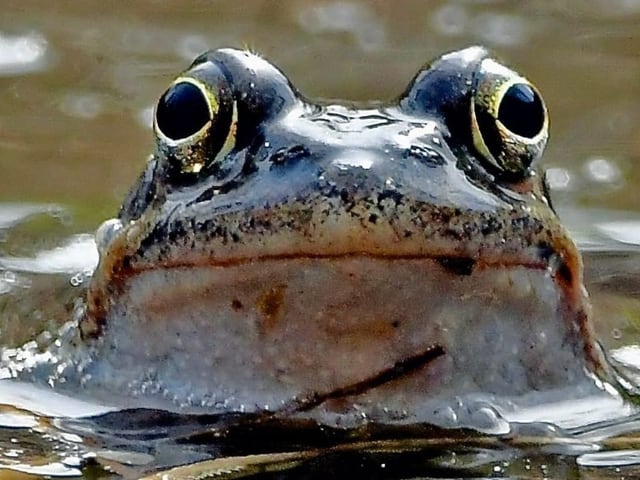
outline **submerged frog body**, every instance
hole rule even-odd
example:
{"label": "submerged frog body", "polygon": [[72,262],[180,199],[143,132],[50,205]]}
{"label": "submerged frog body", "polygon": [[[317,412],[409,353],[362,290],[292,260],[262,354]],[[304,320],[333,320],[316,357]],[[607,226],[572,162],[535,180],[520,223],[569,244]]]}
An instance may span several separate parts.
{"label": "submerged frog body", "polygon": [[161,97],[155,111],[156,149],[116,218],[105,222],[96,235],[101,258],[91,282],[79,329],[90,354],[79,369],[87,386],[100,386],[137,399],[137,404],[211,411],[269,411],[309,415],[324,421],[354,414],[380,420],[430,421],[456,399],[480,394],[509,399],[552,395],[568,387],[575,392],[596,390],[607,373],[601,350],[594,339],[579,253],[552,209],[542,176],[534,169],[547,141],[548,111],[533,84],[493,59],[484,48],[474,47],[445,55],[420,71],[396,102],[364,108],[313,102],[301,96],[278,69],[252,53],[226,48],[199,56]]}

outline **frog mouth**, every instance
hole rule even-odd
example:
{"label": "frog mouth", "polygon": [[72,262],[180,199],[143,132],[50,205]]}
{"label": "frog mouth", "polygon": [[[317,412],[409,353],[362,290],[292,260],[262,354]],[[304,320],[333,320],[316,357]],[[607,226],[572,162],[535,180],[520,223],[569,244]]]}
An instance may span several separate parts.
{"label": "frog mouth", "polygon": [[304,412],[349,403],[383,404],[397,410],[412,410],[427,398],[483,391],[506,396],[560,387],[584,381],[587,373],[601,369],[600,353],[590,330],[582,291],[562,283],[560,276],[543,261],[536,264],[472,262],[448,257],[391,257],[364,255],[328,257],[304,256],[265,258],[216,264],[180,264],[137,270],[120,279],[118,292],[112,292],[104,328],[97,343],[103,361],[133,379],[148,378],[150,365],[155,380],[182,404],[187,397],[205,402],[223,397],[230,409],[269,407],[271,411]]}

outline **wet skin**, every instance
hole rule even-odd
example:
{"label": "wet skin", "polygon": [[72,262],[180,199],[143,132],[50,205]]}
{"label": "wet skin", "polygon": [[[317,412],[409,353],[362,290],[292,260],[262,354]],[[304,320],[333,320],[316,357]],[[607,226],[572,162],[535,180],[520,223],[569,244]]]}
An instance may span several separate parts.
{"label": "wet skin", "polygon": [[594,376],[605,377],[606,367],[592,332],[579,252],[552,209],[542,176],[535,168],[547,141],[548,115],[539,93],[526,79],[498,63],[482,48],[474,47],[442,56],[419,72],[396,102],[375,106],[329,105],[304,98],[278,69],[252,53],[228,49],[212,51],[197,58],[160,98],[155,115],[156,149],[116,218],[105,222],[96,235],[101,259],[91,282],[81,323],[82,341],[91,348],[91,360],[82,368],[94,384],[120,388],[145,402],[206,411],[278,411],[286,415],[305,413],[329,422],[350,413],[384,420],[427,420],[451,398],[478,393],[516,399],[535,393],[595,387]]}

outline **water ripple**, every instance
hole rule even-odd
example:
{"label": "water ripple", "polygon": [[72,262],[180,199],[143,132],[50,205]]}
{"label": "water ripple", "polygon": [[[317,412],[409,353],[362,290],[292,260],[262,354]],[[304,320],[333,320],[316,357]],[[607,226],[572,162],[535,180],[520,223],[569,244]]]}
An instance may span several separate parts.
{"label": "water ripple", "polygon": [[606,467],[623,466],[636,465],[640,464],[640,450],[620,450],[618,451],[607,451],[583,454],[577,458],[578,465],[589,467]]}

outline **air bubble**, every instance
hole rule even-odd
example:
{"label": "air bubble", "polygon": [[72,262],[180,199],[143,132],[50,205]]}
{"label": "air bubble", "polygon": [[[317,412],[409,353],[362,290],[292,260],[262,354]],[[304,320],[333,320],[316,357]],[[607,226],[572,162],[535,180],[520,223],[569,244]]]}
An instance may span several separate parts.
{"label": "air bubble", "polygon": [[47,65],[48,42],[41,34],[35,32],[22,35],[13,36],[0,34],[0,75],[4,76],[11,75],[16,75],[34,72],[44,69]]}
{"label": "air bubble", "polygon": [[431,25],[435,30],[444,35],[454,36],[463,34],[467,28],[469,19],[469,15],[463,6],[457,5],[445,5],[435,11],[431,18]]}
{"label": "air bubble", "polygon": [[504,46],[515,46],[524,43],[529,37],[529,27],[525,20],[519,16],[508,14],[485,13],[477,16],[473,22],[475,33],[485,41],[490,44]]}
{"label": "air bubble", "polygon": [[563,191],[570,190],[572,183],[572,178],[570,173],[567,169],[563,168],[550,168],[546,170],[546,175],[545,177],[550,189],[555,190]]}
{"label": "air bubble", "polygon": [[77,273],[71,277],[69,281],[72,287],[78,287],[82,285],[84,281],[84,277],[83,273]]}
{"label": "air bubble", "polygon": [[314,34],[326,34],[345,33],[351,36],[362,50],[373,51],[380,49],[386,43],[386,32],[385,27],[381,20],[369,6],[346,2],[332,2],[324,5],[320,4],[307,7],[300,12],[298,19],[299,24],[308,32]]}
{"label": "air bubble", "polygon": [[9,284],[13,284],[16,282],[17,278],[16,274],[14,272],[10,271],[4,271],[2,275],[2,281]]}
{"label": "air bubble", "polygon": [[73,117],[87,120],[94,119],[104,111],[103,99],[99,95],[91,93],[70,93],[63,98],[60,104],[60,110],[67,115]]}
{"label": "air bubble", "polygon": [[587,160],[584,167],[585,176],[590,180],[596,183],[611,184],[616,183],[621,180],[621,174],[620,170],[616,164],[610,160],[605,158],[598,157]]}

